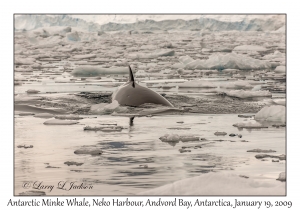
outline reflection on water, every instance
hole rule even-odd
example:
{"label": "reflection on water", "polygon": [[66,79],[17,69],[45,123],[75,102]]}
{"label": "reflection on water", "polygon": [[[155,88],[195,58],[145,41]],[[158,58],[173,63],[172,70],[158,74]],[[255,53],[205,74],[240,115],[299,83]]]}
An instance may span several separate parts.
{"label": "reflection on water", "polygon": [[[63,190],[55,188],[51,191],[44,189],[47,195],[129,195],[138,193],[150,188],[161,186],[185,178],[200,175],[204,173],[222,171],[230,171],[258,179],[276,179],[279,173],[285,170],[285,161],[276,162],[259,160],[254,157],[256,153],[247,152],[247,150],[256,148],[276,150],[276,154],[285,154],[285,128],[278,128],[270,127],[266,129],[246,130],[239,130],[231,125],[240,122],[245,118],[239,118],[234,114],[227,115],[194,115],[160,116],[135,118],[130,124],[128,117],[108,116],[98,116],[94,118],[87,116],[74,125],[42,125],[47,120],[28,116],[15,116],[15,145],[33,145],[33,149],[15,148],[15,195],[26,191],[22,186],[23,181],[39,181],[46,185],[57,185],[60,181],[82,183],[93,186],[93,189],[77,190]],[[83,126],[99,124],[113,121],[126,128],[119,132],[84,131]],[[162,141],[158,138],[166,134],[191,135],[199,136],[202,141],[180,142],[172,145]],[[94,147],[103,150],[102,155],[96,156],[84,154],[78,155],[73,153],[84,146]],[[63,164],[67,161],[73,161],[84,164],[79,166]],[[242,138],[227,136],[231,133],[237,133],[242,134]],[[214,136],[217,131],[227,132],[226,136]],[[191,128],[188,130],[178,129],[167,129],[171,127],[178,127]],[[180,153],[179,151],[183,147],[191,152]],[[178,121],[184,121],[179,125]]]}

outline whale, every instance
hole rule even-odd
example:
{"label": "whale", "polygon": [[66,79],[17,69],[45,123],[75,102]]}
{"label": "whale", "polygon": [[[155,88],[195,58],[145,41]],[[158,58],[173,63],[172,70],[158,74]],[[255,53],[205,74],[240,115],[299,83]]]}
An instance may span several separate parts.
{"label": "whale", "polygon": [[130,68],[130,65],[128,66],[129,70],[129,80],[124,84],[118,87],[116,91],[113,93],[112,97],[112,101],[117,100],[120,105],[136,107],[146,103],[158,104],[171,107],[174,107],[169,101],[162,96],[156,92],[146,87],[144,87],[140,85],[135,82],[131,67]]}

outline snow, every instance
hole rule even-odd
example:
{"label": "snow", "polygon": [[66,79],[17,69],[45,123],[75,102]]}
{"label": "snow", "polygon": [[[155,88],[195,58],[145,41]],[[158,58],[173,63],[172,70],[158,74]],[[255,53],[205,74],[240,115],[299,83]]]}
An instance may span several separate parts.
{"label": "snow", "polygon": [[267,182],[260,180],[255,180],[251,178],[251,177],[247,179],[231,173],[221,172],[217,173],[212,172],[202,175],[184,179],[156,188],[145,191],[138,195],[207,195],[261,195],[285,195],[285,183],[280,182],[273,180]]}
{"label": "snow", "polygon": [[262,97],[270,97],[273,95],[268,91],[254,91],[238,90],[232,90],[228,91],[221,91],[224,93],[229,96],[245,99],[245,98]]}
{"label": "snow", "polygon": [[268,106],[261,109],[255,116],[255,120],[261,121],[276,122],[285,123],[286,121],[286,107],[281,105],[271,105],[273,106]]}
{"label": "snow", "polygon": [[248,70],[257,69],[266,69],[271,68],[271,64],[267,61],[260,60],[249,57],[245,55],[233,53],[223,54],[217,53],[210,56],[209,59],[205,60],[195,60],[189,63],[185,66],[185,69],[219,69],[217,70],[230,69]]}

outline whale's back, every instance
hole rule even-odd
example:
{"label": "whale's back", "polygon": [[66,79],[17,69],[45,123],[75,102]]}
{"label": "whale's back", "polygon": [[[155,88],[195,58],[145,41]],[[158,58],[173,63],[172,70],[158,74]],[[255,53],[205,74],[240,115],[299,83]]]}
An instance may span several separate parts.
{"label": "whale's back", "polygon": [[138,106],[147,103],[159,104],[173,107],[173,105],[162,96],[154,91],[147,88],[134,83],[134,88],[130,81],[119,88],[114,94],[112,98],[112,100],[117,100],[120,105],[133,106]]}

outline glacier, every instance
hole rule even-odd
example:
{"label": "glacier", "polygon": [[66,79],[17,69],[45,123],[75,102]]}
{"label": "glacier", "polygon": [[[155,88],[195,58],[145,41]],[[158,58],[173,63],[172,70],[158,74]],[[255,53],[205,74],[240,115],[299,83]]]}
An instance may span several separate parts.
{"label": "glacier", "polygon": [[284,33],[285,17],[284,15],[271,15],[267,16],[259,15],[250,18],[251,16],[236,17],[230,18],[222,18],[212,15],[187,15],[190,17],[182,16],[172,16],[167,21],[163,16],[155,20],[150,18],[154,18],[149,15],[149,19],[143,19],[123,20],[129,17],[120,16],[124,17],[118,21],[114,19],[108,19],[104,22],[99,22],[99,20],[106,15],[94,15],[94,17],[87,17],[90,15],[77,15],[76,17],[71,15],[15,15],[15,30],[19,31],[26,30],[26,31],[44,27],[55,26],[64,26],[77,27],[83,30],[92,32],[115,31],[136,31],[171,30],[183,30],[206,31],[273,31],[277,33]]}

